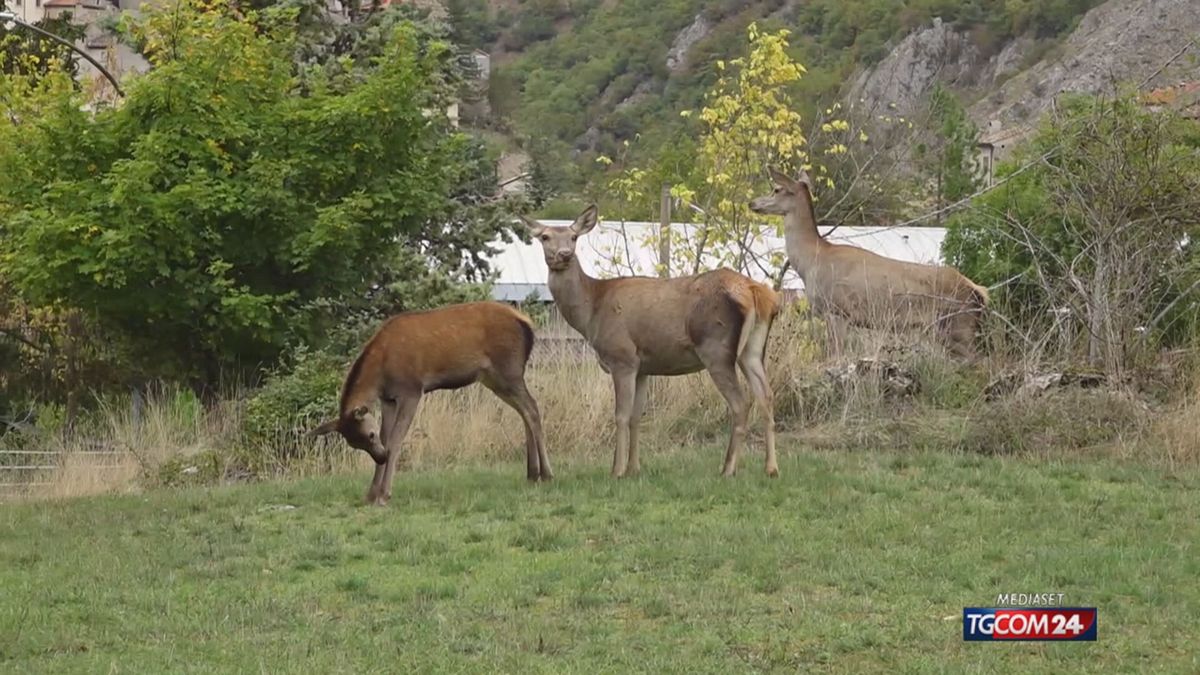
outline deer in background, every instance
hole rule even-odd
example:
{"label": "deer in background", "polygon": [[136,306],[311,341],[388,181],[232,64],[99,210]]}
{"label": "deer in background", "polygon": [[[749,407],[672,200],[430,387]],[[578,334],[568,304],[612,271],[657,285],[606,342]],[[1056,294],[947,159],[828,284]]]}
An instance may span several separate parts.
{"label": "deer in background", "polygon": [[681,375],[706,370],[729,406],[732,428],[722,473],[732,477],[746,436],[749,407],[737,374],[740,368],[763,412],[766,425],[766,472],[773,477],[778,475],[773,418],[773,397],[763,362],[770,327],[779,310],[779,298],[770,288],[727,269],[671,279],[643,277],[596,279],[583,272],[575,252],[577,240],[597,226],[597,208],[592,204],[569,227],[552,227],[521,216],[533,236],[540,242],[549,271],[549,289],[562,315],[592,346],[603,369],[613,377],[615,400],[616,445],[611,472],[615,478],[639,473],[638,426],[646,401],[649,375]]}
{"label": "deer in background", "polygon": [[[396,315],[387,320],[363,348],[348,373],[341,392],[338,417],[325,422],[309,433],[320,436],[337,430],[352,447],[366,451],[377,464],[366,503],[386,506],[402,443],[412,423],[423,395],[435,390],[460,388],[479,381],[520,414],[526,431],[527,478],[531,481],[552,479],[552,473],[546,452],[539,409],[524,382],[524,373],[535,340],[531,319],[514,309],[498,302],[476,302]],[[381,420],[376,420],[371,408],[376,401],[381,401]]]}
{"label": "deer in background", "polygon": [[783,215],[787,258],[802,280],[813,312],[827,322],[833,354],[839,354],[843,345],[846,323],[861,327],[898,330],[932,330],[957,355],[971,359],[975,356],[974,342],[988,299],[987,289],[974,283],[952,267],[914,263],[884,257],[855,246],[830,243],[819,235],[814,211],[811,179],[803,170],[796,180],[772,167],[773,193],[750,201],[750,209],[758,214]]}

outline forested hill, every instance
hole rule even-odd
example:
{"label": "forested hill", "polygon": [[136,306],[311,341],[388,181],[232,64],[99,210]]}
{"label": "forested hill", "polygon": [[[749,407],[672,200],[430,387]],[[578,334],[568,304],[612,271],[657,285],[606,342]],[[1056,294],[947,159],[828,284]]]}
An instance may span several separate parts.
{"label": "forested hill", "polygon": [[535,156],[575,156],[577,166],[586,166],[594,155],[616,153],[620,142],[640,132],[644,143],[661,142],[679,121],[678,110],[694,107],[714,78],[714,63],[745,50],[745,27],[755,20],[765,29],[790,28],[793,54],[810,72],[796,85],[795,98],[813,108],[834,96],[855,73],[884,59],[906,35],[932,24],[935,18],[967,34],[976,53],[989,57],[1020,38],[1027,67],[1049,52],[1099,0],[771,0],[744,2],[729,0],[447,0],[447,9],[461,41],[492,54],[493,73],[489,96],[494,124],[520,139]]}

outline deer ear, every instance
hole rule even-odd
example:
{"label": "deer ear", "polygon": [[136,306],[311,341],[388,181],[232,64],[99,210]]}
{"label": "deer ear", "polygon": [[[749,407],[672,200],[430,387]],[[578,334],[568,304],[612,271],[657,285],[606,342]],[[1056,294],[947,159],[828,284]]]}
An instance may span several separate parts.
{"label": "deer ear", "polygon": [[356,408],[351,413],[355,420],[360,421],[365,418],[369,411],[368,407],[364,405]]}
{"label": "deer ear", "polygon": [[545,229],[545,226],[536,220],[519,213],[518,217],[524,224],[528,232],[535,238],[541,235]]}
{"label": "deer ear", "polygon": [[313,436],[321,436],[329,434],[337,429],[339,422],[338,418],[334,418],[324,422],[312,430],[308,432],[308,435]]}
{"label": "deer ear", "polygon": [[581,235],[589,232],[594,228],[598,221],[598,209],[595,204],[591,204],[579,215],[571,226],[571,230]]}
{"label": "deer ear", "polygon": [[796,180],[797,184],[805,185],[811,193],[813,189],[813,182],[806,170],[802,167],[799,171],[798,176]]}
{"label": "deer ear", "polygon": [[797,181],[793,179],[781,170],[773,166],[768,169],[772,180],[779,186],[794,190],[797,185]]}

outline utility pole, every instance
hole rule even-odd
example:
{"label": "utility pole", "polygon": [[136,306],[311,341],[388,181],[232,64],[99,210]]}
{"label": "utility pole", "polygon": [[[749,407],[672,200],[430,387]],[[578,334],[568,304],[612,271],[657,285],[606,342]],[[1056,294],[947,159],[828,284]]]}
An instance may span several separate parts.
{"label": "utility pole", "polygon": [[671,205],[670,186],[664,182],[661,189],[660,214],[659,248],[660,276],[666,278],[670,278],[671,234]]}

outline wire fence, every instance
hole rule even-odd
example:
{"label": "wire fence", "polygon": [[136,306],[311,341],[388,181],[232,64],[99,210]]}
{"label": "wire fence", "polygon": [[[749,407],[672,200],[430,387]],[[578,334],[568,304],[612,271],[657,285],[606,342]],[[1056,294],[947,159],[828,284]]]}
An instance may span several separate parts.
{"label": "wire fence", "polygon": [[125,468],[122,460],[128,455],[124,451],[102,447],[94,449],[28,450],[14,449],[0,449],[0,495],[30,488],[53,486],[55,473],[63,469],[69,459],[73,462],[84,463],[89,471],[108,471]]}

